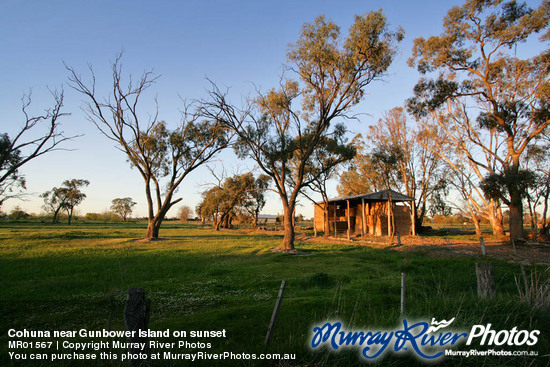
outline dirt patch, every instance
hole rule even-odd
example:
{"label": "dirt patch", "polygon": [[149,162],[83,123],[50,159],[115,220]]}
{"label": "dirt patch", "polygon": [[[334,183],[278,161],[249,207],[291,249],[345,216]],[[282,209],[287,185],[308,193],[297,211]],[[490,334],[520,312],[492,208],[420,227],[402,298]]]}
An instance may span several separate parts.
{"label": "dirt patch", "polygon": [[305,252],[297,250],[298,249],[287,250],[279,248],[272,248],[274,249],[270,249],[269,252],[280,253],[291,254],[301,256],[307,256],[312,255]]}
{"label": "dirt patch", "polygon": [[168,238],[144,238],[140,239],[136,239],[133,241],[138,242],[151,242],[164,241],[171,240]]}
{"label": "dirt patch", "polygon": [[[397,238],[382,237],[368,236],[364,238],[355,237],[350,240],[338,238],[313,237],[299,234],[296,239],[303,242],[327,243],[362,246],[381,249],[389,249],[402,252],[415,251],[423,251],[427,256],[441,257],[464,256],[482,256],[479,238],[469,235],[448,237],[442,236],[402,236],[400,246]],[[524,241],[518,243],[514,248],[507,237],[484,235],[487,257],[506,259],[512,262],[531,264],[535,263],[542,264],[550,264],[550,243],[546,242]]]}

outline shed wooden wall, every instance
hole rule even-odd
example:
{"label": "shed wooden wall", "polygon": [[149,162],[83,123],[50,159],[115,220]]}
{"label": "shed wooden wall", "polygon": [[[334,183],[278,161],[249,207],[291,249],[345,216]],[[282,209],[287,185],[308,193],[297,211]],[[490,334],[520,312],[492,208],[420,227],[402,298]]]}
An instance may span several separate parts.
{"label": "shed wooden wall", "polygon": [[[387,208],[388,202],[373,202],[369,203],[365,203],[366,211],[366,234],[374,235],[378,236],[387,235],[388,229]],[[392,202],[396,231],[403,235],[411,234],[411,213],[408,205],[397,205]],[[350,205],[351,235],[360,235],[362,227],[362,218],[361,216],[362,204]],[[337,228],[339,233],[346,232],[348,227],[347,220],[346,206],[342,205],[343,208],[337,210]],[[315,216],[314,225],[317,231],[324,231],[323,218],[323,204],[315,205]],[[333,203],[329,203],[329,213],[330,231],[334,232],[334,212]]]}

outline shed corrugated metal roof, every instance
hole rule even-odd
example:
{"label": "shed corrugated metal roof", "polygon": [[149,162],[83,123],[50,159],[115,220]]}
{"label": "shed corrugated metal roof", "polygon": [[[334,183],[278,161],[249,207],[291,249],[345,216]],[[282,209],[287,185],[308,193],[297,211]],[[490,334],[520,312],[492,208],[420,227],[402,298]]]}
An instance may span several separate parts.
{"label": "shed corrugated metal roof", "polygon": [[328,200],[329,203],[334,202],[350,200],[363,199],[366,201],[388,201],[391,195],[391,200],[395,202],[404,201],[414,201],[414,198],[397,192],[392,190],[383,190],[368,194],[359,195],[343,197],[333,198]]}
{"label": "shed corrugated metal roof", "polygon": [[277,215],[263,214],[259,214],[258,217],[258,219],[277,219],[278,216]]}

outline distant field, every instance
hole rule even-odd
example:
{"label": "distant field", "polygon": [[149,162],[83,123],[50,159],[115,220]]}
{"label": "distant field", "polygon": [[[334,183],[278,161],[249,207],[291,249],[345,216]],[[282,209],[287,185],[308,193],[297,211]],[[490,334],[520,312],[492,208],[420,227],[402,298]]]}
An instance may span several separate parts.
{"label": "distant field", "polygon": [[[533,310],[519,299],[514,277],[519,275],[519,265],[489,258],[494,268],[497,297],[491,301],[479,300],[476,293],[475,263],[482,260],[477,257],[429,257],[429,249],[403,252],[344,244],[297,242],[298,255],[274,253],[269,250],[280,245],[282,236],[275,232],[252,233],[238,230],[216,232],[193,224],[166,222],[161,230],[162,241],[144,242],[138,241],[145,233],[145,223],[77,223],[71,226],[39,223],[0,222],[1,335],[0,365],[25,365],[10,362],[7,356],[7,329],[77,330],[81,328],[123,330],[123,306],[127,288],[143,287],[151,301],[150,328],[156,330],[227,330],[227,339],[201,339],[212,343],[212,351],[295,353],[298,359],[288,365],[364,366],[356,349],[330,353],[325,350],[312,352],[308,347],[312,325],[329,320],[338,320],[357,328],[375,327],[379,330],[399,326],[400,273],[407,272],[407,318],[411,320],[456,319],[454,326],[469,330],[473,324],[491,323],[494,329],[540,329],[542,333],[536,348],[543,354],[550,353],[550,312]],[[545,365],[550,361],[548,357],[533,359],[495,357],[473,358],[446,357],[440,365],[496,366]],[[282,279],[288,282],[270,346],[264,349],[264,338]],[[382,365],[408,366],[420,363],[414,357],[387,354]],[[233,365],[261,365],[261,363],[241,362]],[[117,362],[105,362],[101,365],[121,365]],[[153,365],[172,365],[169,361]],[[28,365],[51,365],[46,362]]]}

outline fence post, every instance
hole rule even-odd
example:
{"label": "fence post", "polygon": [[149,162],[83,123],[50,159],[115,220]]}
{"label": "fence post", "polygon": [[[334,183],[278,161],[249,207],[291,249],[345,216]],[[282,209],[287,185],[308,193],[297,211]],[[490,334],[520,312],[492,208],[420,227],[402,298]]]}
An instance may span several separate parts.
{"label": "fence post", "polygon": [[404,315],[405,313],[405,308],[406,288],[406,273],[401,273],[401,315]]}
{"label": "fence post", "polygon": [[277,316],[283,296],[285,287],[286,285],[286,281],[282,279],[281,285],[278,296],[272,315],[271,319],[266,336],[264,343],[266,347],[269,343],[273,329]]}
{"label": "fence post", "polygon": [[492,268],[491,264],[483,263],[476,263],[476,269],[477,285],[478,297],[485,298],[489,299],[495,297],[495,290],[494,277]]}
{"label": "fence post", "polygon": [[480,241],[482,253],[483,256],[486,256],[486,249],[484,239],[483,237],[480,237]]}
{"label": "fence post", "polygon": [[[128,338],[130,343],[145,343],[145,348],[144,350],[134,347],[129,347],[129,352],[133,354],[142,353],[148,354],[148,337],[139,337],[139,330],[147,331],[149,322],[150,310],[150,300],[146,299],[144,288],[129,288],[124,309],[124,320],[126,331],[136,331],[132,337]],[[131,364],[134,366],[140,365],[143,361],[138,359],[133,359]],[[133,346],[138,344],[129,344]]]}

